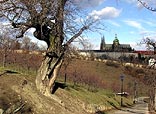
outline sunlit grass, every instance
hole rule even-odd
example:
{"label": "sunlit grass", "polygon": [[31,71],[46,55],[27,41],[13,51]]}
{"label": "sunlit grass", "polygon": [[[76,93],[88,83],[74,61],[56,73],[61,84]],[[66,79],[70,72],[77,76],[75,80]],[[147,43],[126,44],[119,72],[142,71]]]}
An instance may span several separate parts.
{"label": "sunlit grass", "polygon": [[15,71],[13,72],[18,72],[20,74],[26,75],[30,75],[35,76],[37,74],[37,70],[29,69],[29,70],[25,68],[18,65],[14,65],[10,64],[11,65],[8,65],[5,67],[0,66],[0,72],[2,72],[6,70]]}
{"label": "sunlit grass", "polygon": [[[66,89],[68,91],[75,97],[76,97],[84,101],[89,104],[98,104],[114,108],[119,108],[120,106],[120,96],[116,96],[115,93],[114,94],[111,90],[103,89],[99,89],[95,92],[88,91],[87,89],[81,86],[74,86],[69,84]],[[132,105],[132,99],[129,99],[124,97],[124,101],[123,99],[125,106],[128,105],[126,106]]]}

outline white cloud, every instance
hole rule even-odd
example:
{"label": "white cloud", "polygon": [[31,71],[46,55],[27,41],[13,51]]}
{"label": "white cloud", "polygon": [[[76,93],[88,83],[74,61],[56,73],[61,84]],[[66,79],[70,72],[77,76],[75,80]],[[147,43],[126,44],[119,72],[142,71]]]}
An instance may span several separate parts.
{"label": "white cloud", "polygon": [[131,4],[136,3],[136,0],[123,0],[126,2]]}
{"label": "white cloud", "polygon": [[144,36],[155,35],[156,33],[156,31],[144,30],[142,31],[140,31],[140,35]]}
{"label": "white cloud", "polygon": [[31,40],[33,42],[38,44],[38,46],[42,47],[46,47],[47,49],[47,45],[46,42],[39,40],[38,39],[34,37],[33,33],[34,33],[36,29],[35,28],[32,28],[28,29],[24,35],[29,37]]}
{"label": "white cloud", "polygon": [[139,19],[139,21],[145,25],[147,25],[149,28],[149,26],[152,27],[156,27],[156,24],[153,23],[156,23],[156,20],[153,18],[148,18],[146,19]]}
{"label": "white cloud", "polygon": [[120,27],[120,24],[116,22],[109,20],[109,23],[114,26],[119,27]]}
{"label": "white cloud", "polygon": [[95,19],[111,19],[115,18],[119,16],[121,12],[121,10],[119,10],[113,7],[106,7],[98,11],[97,10],[93,10],[89,15],[89,17],[91,17]]}
{"label": "white cloud", "polygon": [[130,20],[125,20],[124,22],[128,25],[132,27],[136,28],[140,30],[140,29],[144,29],[142,25],[140,25],[142,24],[136,21]]}
{"label": "white cloud", "polygon": [[135,32],[133,31],[128,32],[131,34],[135,34]]}
{"label": "white cloud", "polygon": [[154,22],[146,21],[145,22],[146,24],[150,26],[156,26],[155,24],[152,23]]}
{"label": "white cloud", "polygon": [[103,3],[105,0],[74,0],[75,3],[79,5],[78,6],[82,8],[91,7],[95,7]]}
{"label": "white cloud", "polygon": [[85,20],[82,18],[78,18],[74,20],[76,21],[74,22],[81,23]]}
{"label": "white cloud", "polygon": [[136,50],[146,50],[146,45],[142,45],[144,44],[140,45],[136,43],[132,42],[131,44],[130,42],[131,47],[135,49]]}
{"label": "white cloud", "polygon": [[127,3],[135,6],[139,9],[142,9],[144,7],[136,0],[121,0]]}

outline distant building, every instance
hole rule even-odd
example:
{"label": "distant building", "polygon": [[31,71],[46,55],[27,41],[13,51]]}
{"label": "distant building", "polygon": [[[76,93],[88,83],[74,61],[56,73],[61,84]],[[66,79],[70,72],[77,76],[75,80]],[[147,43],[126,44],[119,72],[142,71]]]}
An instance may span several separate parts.
{"label": "distant building", "polygon": [[100,49],[101,51],[114,52],[131,52],[132,50],[131,46],[129,45],[131,44],[120,44],[120,43],[117,37],[117,34],[115,34],[115,39],[114,39],[112,44],[107,44],[105,43],[105,39],[104,35],[101,39]]}
{"label": "distant building", "polygon": [[147,58],[153,55],[155,53],[152,51],[147,51],[143,50],[135,51],[135,50],[131,48],[130,44],[120,44],[120,43],[117,37],[117,34],[115,34],[115,38],[112,43],[113,44],[106,44],[104,35],[101,39],[100,49],[98,50],[79,50],[79,54],[86,57],[90,57],[93,56],[97,58],[107,59],[109,58],[118,59],[123,57],[124,58],[136,58],[141,60],[142,59]]}

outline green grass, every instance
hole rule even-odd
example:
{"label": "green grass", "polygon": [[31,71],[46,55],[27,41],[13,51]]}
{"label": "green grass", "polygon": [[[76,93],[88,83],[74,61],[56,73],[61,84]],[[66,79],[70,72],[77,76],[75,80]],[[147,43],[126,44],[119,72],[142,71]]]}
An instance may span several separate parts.
{"label": "green grass", "polygon": [[134,81],[136,80],[138,84],[137,83],[138,95],[140,96],[145,95],[143,96],[147,95],[148,90],[147,92],[144,88],[148,88],[143,83],[137,80],[133,77],[131,75],[127,74],[125,67],[124,67],[121,65],[117,64],[118,67],[116,67],[115,63],[114,63],[110,65],[110,63],[108,64],[106,64],[102,62],[92,61],[88,61],[75,59],[71,61],[67,68],[67,82],[71,81],[70,79],[69,81],[68,74],[70,78],[71,76],[72,78],[71,74],[74,74],[75,70],[77,74],[81,76],[82,74],[82,77],[87,76],[95,76],[99,77],[99,79],[103,81],[104,85],[103,86],[104,89],[110,89],[114,91],[115,92],[120,92],[121,84],[120,76],[123,75],[125,76],[124,81],[124,91],[128,92],[132,97],[134,93]]}
{"label": "green grass", "polygon": [[31,69],[30,70],[23,68],[19,66],[13,65],[8,65],[5,67],[0,66],[0,73],[6,70],[13,71],[14,72],[18,72],[19,74],[28,75],[34,75],[32,76],[36,75],[36,71]]}
{"label": "green grass", "polygon": [[0,72],[4,71],[6,68],[0,66]]}
{"label": "green grass", "polygon": [[[84,101],[89,104],[100,104],[108,106],[116,107],[120,107],[120,96],[115,96],[115,92],[120,92],[120,83],[121,85],[120,79],[120,75],[124,73],[123,69],[125,69],[122,66],[116,67],[112,65],[105,65],[107,64],[100,62],[92,61],[76,60],[78,59],[71,61],[67,69],[68,72],[67,77],[68,79],[68,74],[72,74],[76,71],[78,74],[82,74],[83,76],[87,76],[92,75],[99,76],[101,80],[105,83],[105,89],[97,89],[97,92],[93,92],[89,91],[88,92],[87,85],[80,86],[82,85],[80,83],[79,86],[73,86],[73,82],[69,82],[72,81],[67,79],[67,83],[71,83],[67,86],[66,90],[70,92],[73,96],[78,98]],[[35,78],[36,71],[32,70],[28,71],[25,69],[19,66],[10,66],[7,68],[8,69],[21,73],[22,75],[27,74],[30,79],[30,80],[34,80]],[[131,76],[125,75],[124,84],[124,89],[125,91],[129,90],[132,94],[130,95],[133,95],[133,82],[134,80]],[[127,105],[127,106],[132,104],[132,100],[129,98],[124,98],[124,104]],[[140,92],[142,88],[145,88],[140,84],[138,89]],[[0,72],[5,70],[6,69],[4,68],[0,67]],[[115,90],[114,93],[112,89],[113,87]],[[63,77],[62,79],[60,78],[59,80],[63,81]]]}
{"label": "green grass", "polygon": [[[118,108],[120,107],[120,96],[116,96],[111,90],[98,89],[97,92],[91,92],[84,88],[85,87],[78,86],[74,86],[68,85],[66,89],[68,91],[75,97],[77,97],[77,98],[82,100],[88,104],[95,104],[107,106],[107,107]],[[123,98],[125,99],[123,100],[126,107],[127,106],[132,105],[132,100],[127,98]]]}

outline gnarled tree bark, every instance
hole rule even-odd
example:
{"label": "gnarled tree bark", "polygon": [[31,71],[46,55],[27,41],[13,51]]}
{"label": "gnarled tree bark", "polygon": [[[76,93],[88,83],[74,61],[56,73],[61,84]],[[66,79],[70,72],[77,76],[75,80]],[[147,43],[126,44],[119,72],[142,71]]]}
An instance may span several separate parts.
{"label": "gnarled tree bark", "polygon": [[60,68],[62,63],[63,53],[60,57],[56,58],[57,57],[53,57],[45,56],[45,57],[38,71],[38,73],[36,77],[36,85],[38,90],[40,90],[40,92],[47,96],[52,92],[54,84],[58,74]]}
{"label": "gnarled tree bark", "polygon": [[78,30],[76,28],[77,32],[74,36],[75,31],[72,31],[72,35],[70,39],[64,44],[64,20],[66,13],[70,13],[71,12],[64,8],[67,2],[68,1],[69,1],[67,5],[71,5],[71,1],[70,0],[53,0],[49,1],[45,0],[38,1],[34,0],[14,0],[16,1],[3,0],[0,5],[0,17],[7,18],[12,24],[12,26],[18,30],[19,35],[16,36],[18,37],[22,37],[25,32],[30,28],[35,28],[36,30],[34,33],[34,35],[37,39],[42,40],[46,42],[48,46],[46,54],[38,71],[36,78],[36,86],[39,91],[43,94],[47,96],[51,96],[51,93],[60,68],[62,63],[63,57],[66,50],[70,43],[82,34],[86,29],[93,24],[93,22],[89,23]]}

